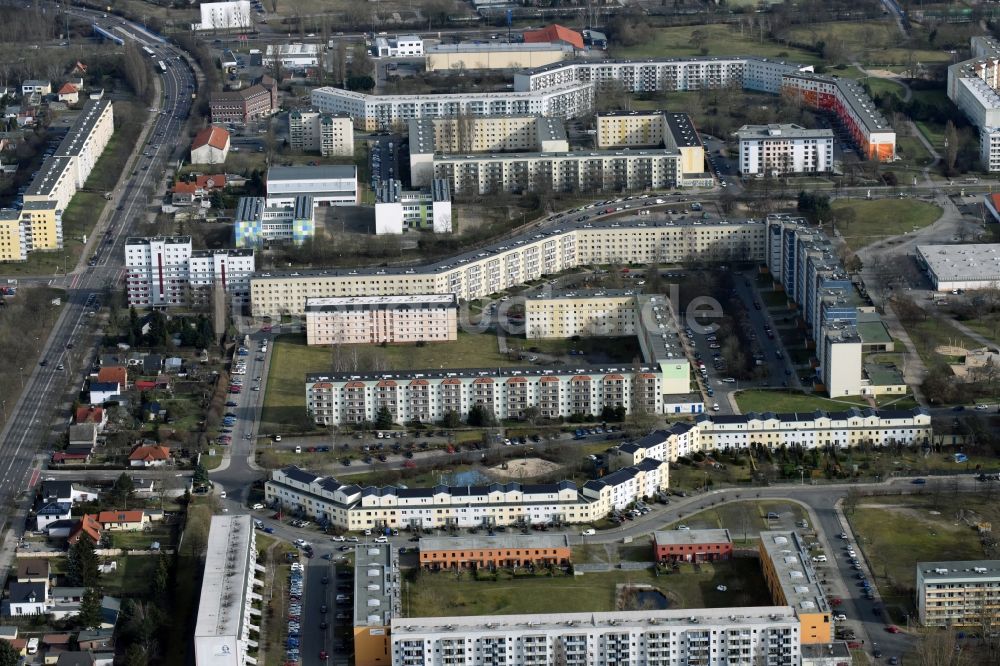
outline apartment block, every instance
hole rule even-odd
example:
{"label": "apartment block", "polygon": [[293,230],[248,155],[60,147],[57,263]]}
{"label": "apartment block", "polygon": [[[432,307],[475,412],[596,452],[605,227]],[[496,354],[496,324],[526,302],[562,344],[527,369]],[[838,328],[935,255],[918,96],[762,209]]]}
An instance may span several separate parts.
{"label": "apartment block", "polygon": [[266,179],[267,204],[294,205],[297,197],[310,197],[314,205],[356,205],[358,201],[357,167],[353,165],[328,165],[324,166],[273,166],[268,169]]}
{"label": "apartment block", "polygon": [[111,100],[87,100],[70,129],[55,151],[53,156],[71,158],[73,165],[76,189],[82,188],[108,143],[114,133],[113,108]]}
{"label": "apartment block", "polygon": [[540,339],[549,338],[566,339],[576,336],[586,337],[603,336],[634,336],[639,329],[640,312],[636,305],[637,292],[630,290],[592,290],[587,289],[567,292],[532,294],[524,300],[526,339]]}
{"label": "apartment block", "polygon": [[799,637],[802,645],[832,643],[834,636],[834,624],[830,606],[812,564],[809,550],[797,532],[764,531],[760,533],[759,553],[762,570],[774,604],[780,606],[791,606],[799,622]]}
{"label": "apartment block", "polygon": [[567,222],[558,229],[533,231],[425,265],[313,271],[304,270],[277,272],[255,276],[251,284],[253,313],[258,316],[304,315],[306,298],[435,293],[452,293],[460,300],[470,301],[555,273],[587,264],[757,261],[765,260],[765,223],[752,220],[692,219],[660,222],[626,218],[619,220]]}
{"label": "apartment block", "polygon": [[833,152],[834,138],[832,129],[820,129],[810,130],[794,124],[772,124],[768,125],[744,125],[736,133],[739,144],[739,172],[744,175],[762,175],[775,176],[798,173],[828,172],[833,170]]}
{"label": "apartment block", "polygon": [[251,633],[260,631],[252,604],[263,599],[256,589],[264,584],[256,575],[259,569],[256,560],[255,532],[249,515],[216,515],[211,518],[205,554],[205,567],[201,585],[194,636],[195,665],[200,666],[244,666],[257,663],[248,651],[257,644],[250,637]]}
{"label": "apartment block", "polygon": [[37,175],[33,178],[23,197],[24,203],[35,202],[54,202],[58,211],[64,211],[77,190],[77,170],[74,158],[65,156],[57,156],[53,155],[44,160]]}
{"label": "apartment block", "polygon": [[1000,42],[989,36],[972,36],[971,41],[971,58],[949,66],[947,76],[947,95],[963,112],[979,132],[981,168],[988,172],[1000,171],[1000,95],[997,91],[1000,87]]}
{"label": "apartment block", "polygon": [[28,252],[25,229],[21,217],[21,211],[13,209],[0,209],[0,262],[18,262],[27,260]]}
{"label": "apartment block", "polygon": [[450,233],[452,229],[452,205],[450,184],[444,179],[433,179],[428,188],[417,190],[403,190],[401,180],[381,181],[375,192],[375,235],[392,234],[401,234],[405,230],[429,230],[435,233]]}
{"label": "apartment block", "polygon": [[402,613],[401,598],[402,583],[398,561],[392,544],[366,544],[355,546],[353,637],[354,665],[359,666],[389,666],[391,662],[389,640],[391,619]]}
{"label": "apartment block", "polygon": [[255,270],[253,251],[231,249],[192,251],[190,236],[173,237],[131,237],[126,240],[125,251],[126,286],[129,306],[141,307],[185,306],[207,302],[213,288],[221,288],[229,298],[240,304],[247,303],[250,277]]}
{"label": "apartment block", "polygon": [[967,561],[920,562],[916,566],[916,592],[919,622],[926,627],[982,627],[994,622],[1000,611],[1000,560],[975,560]]}
{"label": "apartment block", "polygon": [[306,322],[307,344],[312,345],[401,343],[453,341],[457,339],[457,303],[452,294],[430,294],[428,295],[354,297],[307,299]]}
{"label": "apartment block", "polygon": [[501,92],[426,94],[414,95],[372,95],[328,87],[315,88],[311,93],[311,105],[322,112],[349,114],[358,130],[369,131],[405,128],[410,119],[435,117],[464,116],[538,115],[550,117],[569,118],[581,116],[592,111],[594,100],[593,85],[577,83],[536,92]]}
{"label": "apartment block", "polygon": [[678,185],[696,185],[707,184],[704,145],[688,113],[665,111],[616,111],[597,114],[597,147],[603,149],[658,147],[677,151],[679,158],[679,170],[683,175]]}
{"label": "apartment block", "polygon": [[353,124],[349,116],[343,115],[336,115],[314,111],[292,110],[289,115],[289,143],[293,150],[305,152],[318,152],[322,157],[339,156],[354,156]]}
{"label": "apartment block", "polygon": [[234,243],[237,248],[249,248],[262,247],[270,243],[280,243],[293,242],[300,245],[315,234],[315,205],[311,196],[305,195],[293,196],[291,203],[273,202],[263,197],[241,197],[238,201],[234,217]]}
{"label": "apartment block", "polygon": [[265,499],[271,505],[301,512],[316,520],[325,520],[336,527],[353,531],[367,529],[425,529],[453,527],[457,528],[585,523],[606,517],[615,507],[627,505],[638,499],[651,498],[668,487],[668,464],[650,458],[639,465],[620,469],[598,481],[579,487],[571,481],[541,484],[500,483],[478,486],[411,488],[400,486],[362,487],[330,477],[320,477],[294,466],[273,471],[265,486]]}
{"label": "apartment block", "polygon": [[249,30],[253,25],[249,0],[230,0],[232,1],[200,3],[200,22],[192,25],[192,30]]}
{"label": "apartment block", "polygon": [[53,200],[24,201],[20,213],[21,220],[24,224],[24,242],[27,251],[57,249],[63,247],[62,210],[58,208],[58,202]]}
{"label": "apartment block", "polygon": [[393,618],[390,631],[392,666],[442,666],[459,663],[480,666],[546,666],[559,663],[568,666],[674,666],[678,664],[758,664],[776,666],[800,663],[801,653],[798,623],[791,609],[785,606],[702,609],[566,613],[524,615],[493,615],[446,617]]}
{"label": "apartment block", "polygon": [[450,537],[421,537],[418,544],[420,566],[432,569],[475,569],[491,567],[563,566],[570,563],[572,554],[567,535],[568,534],[537,534],[533,535],[505,534],[490,536]]}

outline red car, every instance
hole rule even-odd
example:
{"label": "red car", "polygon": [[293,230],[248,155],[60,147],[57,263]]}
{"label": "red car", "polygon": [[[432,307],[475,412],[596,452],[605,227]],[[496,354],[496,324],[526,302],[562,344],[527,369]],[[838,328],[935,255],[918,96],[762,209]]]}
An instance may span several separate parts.
{"label": "red car", "polygon": [[328,655],[326,651],[322,649],[319,653],[318,657],[321,661],[325,661],[328,659]]}
{"label": "red car", "polygon": [[894,625],[890,625],[886,627],[886,631],[890,633],[895,634],[900,633],[900,629],[896,626]]}
{"label": "red car", "polygon": [[836,606],[840,606],[843,602],[844,601],[840,598],[838,597],[834,597],[830,599],[830,605],[836,607]]}

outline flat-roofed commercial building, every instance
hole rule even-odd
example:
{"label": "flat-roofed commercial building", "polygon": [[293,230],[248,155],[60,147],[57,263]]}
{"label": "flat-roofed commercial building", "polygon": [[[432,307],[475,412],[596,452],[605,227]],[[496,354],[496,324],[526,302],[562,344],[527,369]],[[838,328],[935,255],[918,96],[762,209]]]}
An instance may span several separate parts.
{"label": "flat-roofed commercial building", "polygon": [[796,532],[765,531],[760,533],[759,553],[764,576],[773,601],[776,605],[791,606],[799,622],[799,636],[802,644],[821,644],[832,643],[834,636],[834,624],[830,607],[818,578],[812,566],[809,550]]}
{"label": "flat-roofed commercial building", "polygon": [[294,110],[289,113],[289,143],[292,150],[307,152],[318,152],[322,157],[339,156],[354,156],[353,123],[348,116],[312,111]]}
{"label": "flat-roofed commercial building", "polygon": [[448,537],[439,538],[425,537],[420,539],[418,545],[420,566],[432,569],[465,568],[526,567],[560,566],[570,564],[572,555],[567,534],[539,534],[533,535],[501,534],[492,536]]}
{"label": "flat-roofed commercial building", "polygon": [[402,583],[398,563],[392,544],[364,544],[355,546],[355,562],[353,638],[354,662],[357,666],[389,666],[393,664],[390,648],[390,627],[392,619],[402,613],[400,597]]}
{"label": "flat-roofed commercial building", "polygon": [[289,44],[268,45],[262,60],[264,66],[273,66],[278,62],[283,68],[298,69],[317,66],[322,55],[319,44],[293,43]]}
{"label": "flat-roofed commercial building", "polygon": [[452,206],[450,184],[444,179],[433,179],[428,188],[417,190],[403,190],[401,181],[393,179],[388,181],[382,181],[376,190],[375,215],[375,235],[392,234],[401,234],[405,230],[429,230],[435,233],[450,233],[452,229]]}
{"label": "flat-roofed commercial building", "polygon": [[420,266],[288,271],[256,275],[252,282],[252,305],[255,316],[304,316],[306,298],[434,293],[452,293],[460,300],[471,301],[555,273],[587,264],[630,263],[681,263],[691,261],[762,261],[765,256],[765,224],[761,222],[711,219],[664,220],[651,216],[595,221],[568,221],[557,229],[529,232],[465,253]]}
{"label": "flat-roofed commercial building", "polygon": [[653,533],[653,553],[656,562],[671,562],[675,561],[696,562],[706,562],[731,559],[733,550],[732,540],[728,529],[717,529],[681,530],[658,530]]}
{"label": "flat-roofed commercial building", "polygon": [[916,566],[916,591],[919,621],[925,626],[948,627],[982,627],[995,621],[1000,613],[1000,560],[975,560],[968,561],[919,562]]}
{"label": "flat-roofed commercial building", "polygon": [[568,666],[674,666],[678,664],[765,664],[774,666],[800,663],[799,627],[795,615],[788,606],[732,608],[442,617],[394,618],[391,625],[391,645],[393,666],[443,666],[450,663],[502,666],[546,666],[559,663]]}
{"label": "flat-roofed commercial building", "polygon": [[917,259],[927,269],[928,275],[936,291],[943,292],[958,290],[971,290],[995,288],[1000,287],[1000,244],[992,243],[977,244],[925,245],[917,246]]}
{"label": "flat-roofed commercial building", "polygon": [[522,43],[491,42],[483,44],[466,43],[437,45],[425,49],[425,70],[430,71],[520,69],[526,67],[538,67],[558,62],[574,55],[572,46],[552,43],[538,43],[534,44]]}
{"label": "flat-roofed commercial building", "polygon": [[252,603],[263,599],[253,588],[263,586],[263,582],[255,577],[258,570],[263,571],[256,563],[255,535],[250,515],[216,515],[211,518],[194,636],[195,662],[198,666],[241,666],[257,663],[247,652],[254,644],[250,637],[250,631],[260,632],[254,623]]}
{"label": "flat-roofed commercial building", "polygon": [[268,169],[266,180],[267,201],[269,205],[294,205],[296,197],[306,196],[311,197],[314,204],[343,205],[356,205],[358,200],[357,167],[353,165],[325,165],[321,166],[273,166]]}
{"label": "flat-roofed commercial building", "polygon": [[308,299],[306,305],[306,322],[307,344],[312,345],[400,343],[453,341],[457,339],[457,304],[453,294],[416,295],[326,298]]}
{"label": "flat-roofed commercial building", "polygon": [[833,170],[833,150],[834,138],[832,129],[806,129],[794,124],[771,124],[767,125],[744,125],[736,133],[739,144],[739,172],[744,175],[761,175],[776,176],[784,174],[826,172]]}
{"label": "flat-roofed commercial building", "polygon": [[649,458],[638,466],[627,467],[580,487],[571,481],[539,484],[499,483],[477,486],[444,486],[410,488],[402,486],[363,487],[350,483],[343,483],[334,478],[318,476],[294,466],[272,471],[270,478],[265,484],[265,497],[268,504],[293,509],[318,520],[324,520],[342,529],[353,530],[393,528],[397,529],[468,528],[473,527],[551,525],[586,523],[606,517],[617,505],[625,506],[639,499],[650,498],[668,487],[669,468],[666,463]]}
{"label": "flat-roofed commercial building", "polygon": [[315,88],[311,93],[311,105],[321,111],[347,114],[353,119],[356,128],[365,131],[388,129],[402,129],[410,119],[435,117],[466,116],[536,115],[569,118],[585,115],[593,110],[594,90],[592,84],[572,84],[536,92],[496,92],[405,95],[372,95],[328,87]]}
{"label": "flat-roofed commercial building", "polygon": [[315,235],[315,207],[312,197],[308,195],[297,195],[288,204],[284,198],[273,202],[263,197],[242,197],[238,201],[234,217],[234,242],[237,248],[258,247],[274,242],[281,243],[291,241],[299,245]]}

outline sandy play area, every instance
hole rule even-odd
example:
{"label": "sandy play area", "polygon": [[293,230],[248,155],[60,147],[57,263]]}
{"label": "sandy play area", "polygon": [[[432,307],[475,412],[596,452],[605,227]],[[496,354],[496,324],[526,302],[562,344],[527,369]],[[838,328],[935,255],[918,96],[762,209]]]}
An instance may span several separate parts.
{"label": "sandy play area", "polygon": [[514,479],[531,478],[551,473],[560,470],[560,465],[538,458],[528,458],[511,460],[503,464],[488,468],[488,472],[493,476],[500,478]]}

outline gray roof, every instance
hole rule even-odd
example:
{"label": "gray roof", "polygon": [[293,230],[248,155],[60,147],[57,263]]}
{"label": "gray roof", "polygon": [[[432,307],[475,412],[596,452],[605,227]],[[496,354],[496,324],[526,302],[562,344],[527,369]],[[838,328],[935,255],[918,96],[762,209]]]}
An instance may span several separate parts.
{"label": "gray roof", "polygon": [[738,139],[794,138],[816,138],[833,139],[833,130],[828,128],[808,129],[795,124],[768,124],[766,125],[745,125],[735,132]]}
{"label": "gray roof", "polygon": [[930,582],[964,581],[970,579],[1000,579],[1000,560],[973,560],[971,561],[940,561],[918,562],[916,566],[918,579]]}
{"label": "gray roof", "polygon": [[421,552],[484,549],[526,549],[549,548],[569,548],[568,534],[532,534],[528,535],[514,534],[500,534],[493,536],[444,537],[431,537],[421,538],[418,545]]}
{"label": "gray roof", "polygon": [[78,156],[98,121],[107,108],[111,106],[111,101],[106,99],[90,100],[85,103],[75,122],[67,133],[54,154],[58,156]]}
{"label": "gray roof", "polygon": [[318,166],[276,166],[268,168],[267,181],[295,180],[344,179],[356,178],[357,170],[355,165],[322,165]]}
{"label": "gray roof", "polygon": [[358,544],[355,549],[354,627],[388,627],[393,617],[400,615],[400,580],[398,564],[392,544]]}
{"label": "gray roof", "polygon": [[699,530],[656,530],[653,535],[656,545],[691,545],[711,543],[732,543],[729,529],[701,529]]}

